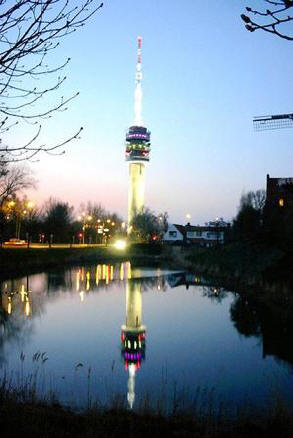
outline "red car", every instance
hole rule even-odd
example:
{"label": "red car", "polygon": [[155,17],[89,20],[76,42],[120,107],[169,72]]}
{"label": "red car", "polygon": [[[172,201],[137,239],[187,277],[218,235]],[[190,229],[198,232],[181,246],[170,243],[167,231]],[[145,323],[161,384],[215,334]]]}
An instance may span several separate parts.
{"label": "red car", "polygon": [[26,246],[27,244],[28,243],[24,240],[19,239],[15,238],[10,239],[8,240],[10,241],[4,242],[5,246]]}

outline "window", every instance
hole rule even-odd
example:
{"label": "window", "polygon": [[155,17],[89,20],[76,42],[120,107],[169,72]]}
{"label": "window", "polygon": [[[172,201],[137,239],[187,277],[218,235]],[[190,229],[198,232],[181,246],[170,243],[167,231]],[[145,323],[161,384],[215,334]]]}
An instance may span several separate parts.
{"label": "window", "polygon": [[207,234],[207,238],[213,239],[217,238],[217,234],[212,232],[208,232]]}
{"label": "window", "polygon": [[169,231],[169,237],[177,237],[177,232],[175,231]]}

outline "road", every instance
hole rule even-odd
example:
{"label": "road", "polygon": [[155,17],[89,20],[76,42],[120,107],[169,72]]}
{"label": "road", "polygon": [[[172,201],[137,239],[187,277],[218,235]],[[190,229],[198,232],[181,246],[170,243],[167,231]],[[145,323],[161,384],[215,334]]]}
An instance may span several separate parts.
{"label": "road", "polygon": [[[108,245],[102,244],[51,244],[51,247],[49,244],[31,243],[28,247],[32,249],[39,249],[44,248],[42,249],[55,248],[61,249],[68,248],[93,248],[97,247],[98,248],[105,247]],[[8,245],[4,243],[1,248],[24,249],[28,248],[27,243],[24,245],[14,245],[8,244]]]}

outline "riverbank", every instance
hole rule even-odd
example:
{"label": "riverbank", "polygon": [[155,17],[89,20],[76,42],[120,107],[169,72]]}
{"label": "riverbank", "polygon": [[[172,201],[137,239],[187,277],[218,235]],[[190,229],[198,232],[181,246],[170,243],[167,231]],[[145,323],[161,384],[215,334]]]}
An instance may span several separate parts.
{"label": "riverbank", "polygon": [[293,261],[293,255],[290,251],[286,253],[278,249],[270,248],[260,244],[248,244],[236,242],[222,247],[210,248],[193,248],[187,249],[182,254],[186,268],[191,269],[195,272],[233,285],[256,286],[264,287],[272,283],[278,283],[283,282],[289,284],[293,284],[293,273],[292,269]]}
{"label": "riverbank", "polygon": [[161,266],[163,262],[168,263],[168,255],[162,255],[160,246],[152,245],[132,245],[122,251],[112,246],[77,247],[69,248],[4,248],[0,249],[0,277],[4,279],[8,277],[34,273],[62,266],[78,265],[100,263],[117,263],[125,261],[129,261],[135,266]]}
{"label": "riverbank", "polygon": [[129,245],[125,250],[119,250],[112,246],[95,246],[81,247],[77,246],[70,248],[56,247],[48,248],[0,248],[0,277],[2,278],[39,272],[57,267],[64,266],[100,263],[115,263],[130,261],[133,266],[146,266],[188,270],[215,280],[229,286],[235,287],[248,286],[266,288],[270,288],[272,284],[278,284],[283,283],[285,288],[293,288],[293,253],[285,253],[280,250],[268,248],[259,244],[247,245],[240,243],[234,243],[222,247],[210,248],[193,248],[177,246],[167,246],[140,244]]}
{"label": "riverbank", "polygon": [[224,414],[218,415],[200,413],[196,414],[180,412],[175,412],[168,416],[164,416],[157,412],[151,412],[146,406],[142,411],[137,413],[118,407],[106,410],[98,409],[92,409],[82,413],[76,413],[62,407],[54,401],[48,404],[34,401],[21,403],[0,393],[0,429],[5,432],[5,437],[21,437],[26,435],[31,438],[38,437],[49,438],[53,437],[88,438],[100,436],[104,438],[143,437],[162,438],[162,436],[188,438],[192,437],[197,438],[247,438],[276,438],[290,438],[293,433],[293,415],[280,403],[270,410],[262,412],[253,410],[239,411],[234,418],[228,417]]}

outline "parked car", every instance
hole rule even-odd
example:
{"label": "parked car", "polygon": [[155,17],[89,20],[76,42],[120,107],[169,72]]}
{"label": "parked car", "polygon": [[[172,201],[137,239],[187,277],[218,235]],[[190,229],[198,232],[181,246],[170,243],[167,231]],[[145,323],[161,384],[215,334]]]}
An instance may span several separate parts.
{"label": "parked car", "polygon": [[15,238],[11,238],[10,240],[9,238],[9,241],[4,242],[5,246],[26,246],[27,244],[28,243],[24,240],[19,239]]}

